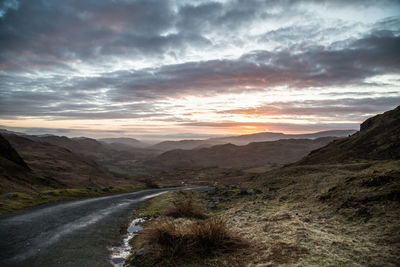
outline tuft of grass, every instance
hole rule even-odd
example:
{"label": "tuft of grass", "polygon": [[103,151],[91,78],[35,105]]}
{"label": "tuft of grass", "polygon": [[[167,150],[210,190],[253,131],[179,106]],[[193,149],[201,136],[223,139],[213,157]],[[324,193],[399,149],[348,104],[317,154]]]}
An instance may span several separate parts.
{"label": "tuft of grass", "polygon": [[207,256],[222,253],[227,253],[232,252],[237,249],[246,246],[246,242],[235,233],[229,229],[225,221],[216,217],[214,217],[204,221],[197,221],[192,223],[188,225],[189,232],[193,239],[192,242],[193,247],[197,253],[202,256]]}
{"label": "tuft of grass", "polygon": [[185,197],[181,196],[181,197],[174,201],[173,201],[171,206],[165,210],[163,215],[175,218],[187,218],[202,219],[206,219],[208,216],[195,205],[194,202],[193,198],[191,196]]}
{"label": "tuft of grass", "polygon": [[134,259],[134,264],[141,266],[177,266],[201,261],[207,258],[213,257],[248,247],[248,243],[229,229],[224,220],[217,218],[210,218],[206,220],[188,222],[185,224],[170,220],[157,221],[141,232],[139,237],[141,245],[148,245],[148,249],[145,254]]}

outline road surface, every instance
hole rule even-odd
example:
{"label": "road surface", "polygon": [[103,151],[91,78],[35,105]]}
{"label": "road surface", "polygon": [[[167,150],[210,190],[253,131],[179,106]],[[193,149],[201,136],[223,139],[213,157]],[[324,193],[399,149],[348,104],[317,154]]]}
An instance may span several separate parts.
{"label": "road surface", "polygon": [[[110,266],[108,249],[113,241],[117,243],[121,229],[125,231],[124,227],[129,220],[129,216],[134,207],[148,199],[174,189],[153,189],[130,193],[52,204],[48,204],[14,215],[0,217],[0,266],[89,266]],[[202,187],[196,187],[195,189],[202,189]]]}

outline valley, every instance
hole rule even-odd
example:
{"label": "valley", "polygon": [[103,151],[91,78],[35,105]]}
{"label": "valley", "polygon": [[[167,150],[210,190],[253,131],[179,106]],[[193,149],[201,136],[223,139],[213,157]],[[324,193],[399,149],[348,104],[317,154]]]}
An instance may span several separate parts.
{"label": "valley", "polygon": [[[193,203],[209,218],[223,218],[227,227],[251,246],[234,251],[192,259],[201,266],[207,266],[216,261],[217,266],[249,264],[256,267],[260,264],[305,266],[340,265],[396,265],[400,249],[398,225],[400,206],[400,107],[367,120],[361,124],[360,131],[345,137],[348,132],[340,132],[339,136],[321,137],[318,133],[310,135],[314,139],[286,139],[253,142],[243,145],[225,144],[189,149],[178,148],[168,151],[156,150],[154,145],[147,146],[127,139],[98,140],[86,138],[74,138],[3,133],[1,162],[2,180],[1,208],[3,214],[14,212],[48,202],[77,199],[89,197],[115,198],[109,195],[149,188],[179,186],[211,186],[212,190],[202,193],[194,193]],[[149,229],[163,225],[164,220],[176,224],[176,231],[190,231],[181,228],[181,219],[171,219],[161,211],[180,199],[174,200],[178,195],[167,194],[153,199],[151,203],[124,210],[125,218],[141,218],[147,216],[144,233]],[[144,255],[156,255],[152,248],[163,249],[160,245],[141,243],[134,238],[132,242],[132,255],[144,249]],[[148,267],[156,263],[138,257],[138,261]],[[50,261],[48,256],[37,258],[37,263]],[[177,257],[177,264],[189,264],[186,259]],[[201,218],[187,223],[202,224]],[[169,256],[163,254],[158,260],[163,261]],[[152,204],[157,207],[157,212],[151,211]],[[7,223],[7,216],[2,220]]]}

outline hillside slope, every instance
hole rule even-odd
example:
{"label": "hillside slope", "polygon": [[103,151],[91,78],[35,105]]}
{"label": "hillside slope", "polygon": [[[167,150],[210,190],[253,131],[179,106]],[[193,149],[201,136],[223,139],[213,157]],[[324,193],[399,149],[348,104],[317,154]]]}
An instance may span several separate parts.
{"label": "hillside slope", "polygon": [[51,179],[46,179],[38,175],[30,169],[26,163],[8,141],[4,137],[0,135],[0,194],[1,194],[13,191],[30,192],[34,191],[38,189],[43,189],[54,186],[61,186],[57,182]]}
{"label": "hillside slope", "polygon": [[47,135],[49,136],[35,136],[27,135],[25,137],[38,142],[44,142],[61,147],[65,148],[71,151],[71,152],[83,155],[97,161],[110,161],[124,159],[135,159],[135,154],[131,152],[127,151],[114,150],[112,146],[106,143],[102,143],[94,139],[85,137],[70,138],[63,136]]}
{"label": "hillside slope", "polygon": [[307,139],[291,139],[267,142],[257,142],[242,146],[238,146],[231,144],[218,145],[212,147],[193,150],[174,150],[166,152],[151,160],[146,163],[148,165],[165,168],[181,168],[218,166],[219,167],[233,167],[237,168],[246,167],[275,164],[284,164],[297,161],[306,155],[311,151],[325,145],[334,139],[334,137],[326,137],[313,140]]}
{"label": "hillside slope", "polygon": [[102,170],[100,166],[90,159],[78,154],[74,153],[67,149],[44,142],[37,142],[21,136],[13,135],[5,135],[7,139],[27,164],[34,172],[38,176],[45,180],[53,181],[59,184],[55,187],[70,187],[101,186],[112,184],[114,178]]}
{"label": "hillside slope", "polygon": [[330,163],[351,161],[359,159],[382,160],[393,160],[400,159],[400,106],[395,109],[373,117],[368,119],[360,125],[360,131],[347,138],[339,139],[334,141],[328,145],[312,152],[305,158],[298,163],[301,164],[309,164]]}
{"label": "hillside slope", "polygon": [[233,228],[237,229],[256,246],[260,247],[260,251],[254,256],[254,265],[261,263],[270,266],[286,265],[305,266],[398,266],[400,259],[400,233],[399,229],[400,207],[399,111],[399,107],[367,120],[361,126],[359,132],[349,137],[334,141],[328,145],[313,152],[299,162],[265,172],[248,182],[247,186],[263,191],[257,196],[249,196],[248,201],[242,201],[225,210],[222,215]]}

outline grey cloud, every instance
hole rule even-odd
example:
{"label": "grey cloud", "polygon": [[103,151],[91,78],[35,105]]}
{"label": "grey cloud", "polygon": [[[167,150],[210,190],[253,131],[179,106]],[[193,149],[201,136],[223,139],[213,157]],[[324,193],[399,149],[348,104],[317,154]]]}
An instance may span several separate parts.
{"label": "grey cloud", "polygon": [[[188,95],[200,95],[204,96],[234,92],[250,92],[254,90],[266,90],[275,86],[285,85],[295,89],[308,88],[322,88],[330,86],[365,85],[365,79],[375,75],[400,72],[400,25],[398,17],[387,18],[374,26],[373,31],[358,39],[353,38],[326,46],[308,42],[308,38],[322,38],[328,29],[320,29],[314,21],[307,26],[301,25],[282,28],[261,36],[280,42],[288,41],[288,46],[272,51],[263,50],[250,52],[237,59],[196,61],[145,69],[100,73],[95,76],[76,76],[82,63],[95,65],[114,57],[141,58],[145,60],[160,59],[167,55],[183,56],[187,47],[206,49],[215,45],[208,34],[228,35],[227,42],[240,38],[238,29],[245,29],[259,19],[275,19],[290,20],[292,15],[299,15],[297,8],[307,4],[326,5],[380,6],[399,4],[395,1],[314,1],[231,1],[221,3],[210,1],[183,3],[179,1],[131,0],[103,1],[97,0],[79,1],[21,0],[17,8],[8,4],[18,2],[7,0],[0,7],[6,11],[0,19],[0,112],[2,116],[12,117],[23,116],[50,116],[62,118],[121,118],[156,117],[165,118],[169,112],[156,107],[153,101]],[[43,76],[42,70],[62,70],[64,75]],[[333,25],[332,31],[342,31],[344,26]],[[74,62],[78,69],[71,67]]]}
{"label": "grey cloud", "polygon": [[[295,88],[363,84],[366,78],[376,75],[390,73],[398,73],[400,69],[400,50],[400,38],[387,31],[383,36],[378,33],[373,33],[362,39],[352,42],[350,46],[340,50],[330,50],[325,47],[315,46],[302,53],[292,53],[288,50],[274,52],[264,51],[255,51],[236,60],[214,60],[203,62],[192,62],[183,64],[164,66],[158,69],[146,70],[135,72],[119,72],[112,78],[101,78],[99,83],[106,81],[110,86],[115,85],[115,90],[110,90],[110,97],[116,101],[123,100],[128,101],[132,98],[160,98],[167,96],[196,93],[202,95],[221,93],[233,91],[245,91],[245,86],[252,86],[261,90],[278,85],[287,85]],[[96,80],[90,82],[96,83]]]}
{"label": "grey cloud", "polygon": [[144,52],[148,56],[155,52],[159,56],[173,48],[179,49],[183,47],[182,43],[187,43],[194,46],[207,44],[206,39],[194,33],[181,34],[179,33],[165,36],[161,35],[172,28],[175,20],[170,1],[147,1],[143,0],[133,1],[65,1],[61,3],[42,0],[26,0],[21,2],[20,8],[14,12],[9,12],[0,22],[0,37],[2,41],[0,45],[0,69],[15,70],[20,69],[26,71],[33,68],[59,67],[61,69],[73,61],[80,60],[97,60],[103,56],[109,55],[113,56],[126,55],[133,57]]}
{"label": "grey cloud", "polygon": [[[365,79],[375,75],[400,72],[400,37],[389,31],[379,31],[370,34],[361,39],[350,42],[347,48],[339,49],[331,49],[320,46],[311,46],[303,53],[293,53],[289,50],[275,51],[255,51],[235,60],[214,60],[163,66],[159,68],[105,73],[98,77],[72,77],[67,79],[56,76],[48,78],[30,78],[23,76],[5,76],[0,83],[0,90],[3,94],[1,114],[11,116],[34,114],[39,115],[52,114],[53,116],[106,118],[117,117],[124,118],[166,113],[155,108],[150,101],[193,94],[203,96],[233,92],[249,92],[253,90],[264,90],[276,86],[284,85],[294,88],[322,88],[329,86],[365,85]],[[150,102],[141,109],[127,107],[114,107],[110,104],[127,104],[145,100]],[[245,88],[250,85],[252,89]]]}
{"label": "grey cloud", "polygon": [[250,114],[261,116],[266,115],[264,116],[284,115],[297,117],[298,116],[315,116],[329,118],[328,120],[336,120],[338,119],[362,121],[369,117],[373,114],[377,114],[394,108],[400,105],[400,95],[393,97],[379,97],[373,98],[371,97],[355,99],[351,98],[333,99],[329,100],[310,100],[286,102],[274,102],[253,108],[230,110],[220,111],[220,113],[237,114]]}
{"label": "grey cloud", "polygon": [[[302,5],[313,3],[309,1],[260,1],[254,0],[244,1],[234,0],[223,3],[211,1],[195,2],[185,2],[170,0],[122,0],[110,1],[90,0],[86,1],[70,0],[59,2],[44,0],[6,0],[1,10],[8,10],[0,20],[0,70],[16,71],[51,70],[58,69],[72,71],[71,63],[84,62],[94,64],[109,60],[104,57],[122,57],[139,58],[145,60],[155,60],[174,54],[178,56],[184,54],[187,47],[206,49],[216,45],[227,45],[231,42],[247,42],[241,39],[239,29],[247,30],[250,25],[258,20],[267,18],[289,20],[306,12]],[[314,1],[314,5],[331,5],[376,6],[394,5],[396,1],[379,2],[375,1],[333,1]],[[224,35],[226,39],[226,44],[215,44],[207,36],[211,34]],[[290,36],[281,36],[275,38],[300,39],[293,32],[289,32]],[[393,22],[387,21],[379,27],[393,27]],[[20,3],[16,9],[13,3]]]}

